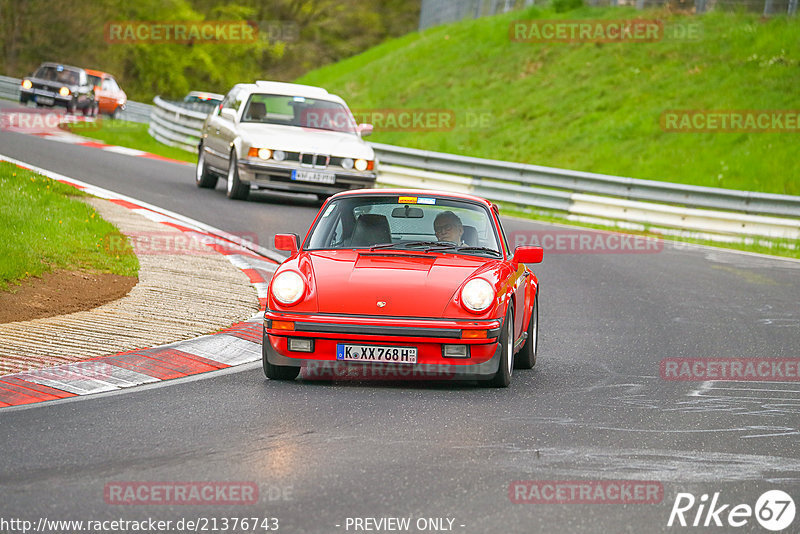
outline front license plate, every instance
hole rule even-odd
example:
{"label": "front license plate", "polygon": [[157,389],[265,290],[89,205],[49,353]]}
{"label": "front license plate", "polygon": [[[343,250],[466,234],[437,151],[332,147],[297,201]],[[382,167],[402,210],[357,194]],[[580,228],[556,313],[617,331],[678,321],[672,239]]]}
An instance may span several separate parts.
{"label": "front license plate", "polygon": [[300,170],[292,170],[292,180],[318,183],[331,184],[335,183],[335,173],[312,171]]}
{"label": "front license plate", "polygon": [[337,344],[337,360],[348,361],[361,361],[391,363],[404,363],[413,364],[417,363],[417,347],[381,346],[344,344]]}
{"label": "front license plate", "polygon": [[36,98],[36,102],[40,104],[46,105],[50,105],[54,104],[54,99],[50,97],[42,96],[37,96]]}

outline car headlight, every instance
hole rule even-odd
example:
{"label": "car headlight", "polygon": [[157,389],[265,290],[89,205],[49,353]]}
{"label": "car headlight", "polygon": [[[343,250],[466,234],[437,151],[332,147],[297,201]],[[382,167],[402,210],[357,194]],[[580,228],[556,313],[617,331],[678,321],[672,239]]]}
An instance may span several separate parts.
{"label": "car headlight", "polygon": [[275,161],[282,161],[286,159],[286,153],[282,150],[274,150],[272,156]]}
{"label": "car headlight", "polygon": [[357,171],[365,171],[368,167],[368,161],[364,159],[357,159],[354,164]]}
{"label": "car headlight", "polygon": [[61,87],[59,90],[59,95],[64,96],[64,97],[69,96],[70,92],[69,88],[65,87]]}
{"label": "car headlight", "polygon": [[486,280],[475,278],[463,286],[461,293],[461,299],[464,306],[470,311],[479,312],[483,311],[490,307],[495,298],[495,291],[491,284]]}
{"label": "car headlight", "polygon": [[21,84],[24,89],[31,89],[32,87],[32,83],[31,81],[26,79],[22,81],[22,84]]}
{"label": "car headlight", "polygon": [[341,161],[341,165],[343,168],[348,170],[353,168],[354,164],[354,160],[351,158],[345,158]]}
{"label": "car headlight", "polygon": [[272,151],[266,148],[262,148],[258,150],[258,157],[262,159],[267,160],[271,158],[272,156]]}
{"label": "car headlight", "polygon": [[275,298],[283,304],[288,305],[296,303],[302,296],[305,290],[305,284],[302,277],[297,273],[293,271],[284,271],[275,277],[272,283],[272,293]]}

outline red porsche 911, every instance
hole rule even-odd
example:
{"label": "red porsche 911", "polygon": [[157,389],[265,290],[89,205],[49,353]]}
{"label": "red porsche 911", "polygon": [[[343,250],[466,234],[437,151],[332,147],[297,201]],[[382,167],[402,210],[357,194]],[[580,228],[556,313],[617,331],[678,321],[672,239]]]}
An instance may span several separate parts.
{"label": "red porsche 911", "polygon": [[482,198],[454,193],[374,189],[343,192],[332,196],[321,208],[302,245],[294,233],[275,236],[276,249],[289,251],[291,256],[278,267],[270,283],[264,320],[263,369],[269,379],[294,380],[303,368],[392,366],[397,377],[430,376],[442,372],[449,378],[481,381],[490,386],[507,387],[514,368],[529,369],[536,363],[538,334],[538,279],[525,264],[541,263],[543,252],[540,247],[521,246],[512,251],[500,223],[497,206]]}

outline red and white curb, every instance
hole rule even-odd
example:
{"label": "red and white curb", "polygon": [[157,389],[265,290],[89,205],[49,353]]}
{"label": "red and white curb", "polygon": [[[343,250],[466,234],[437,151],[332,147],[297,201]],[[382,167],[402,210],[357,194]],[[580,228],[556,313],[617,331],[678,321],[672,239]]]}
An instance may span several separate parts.
{"label": "red and white curb", "polygon": [[261,358],[262,321],[268,283],[277,266],[284,258],[276,253],[233,235],[189,218],[154,206],[147,203],[1,155],[0,161],[6,161],[82,190],[89,194],[108,200],[142,215],[151,220],[200,238],[202,243],[223,255],[234,265],[246,274],[257,291],[261,311],[250,319],[213,334],[156,347],[125,352],[44,369],[0,376],[0,407],[28,404],[69,397],[110,391],[222,369],[255,361]]}

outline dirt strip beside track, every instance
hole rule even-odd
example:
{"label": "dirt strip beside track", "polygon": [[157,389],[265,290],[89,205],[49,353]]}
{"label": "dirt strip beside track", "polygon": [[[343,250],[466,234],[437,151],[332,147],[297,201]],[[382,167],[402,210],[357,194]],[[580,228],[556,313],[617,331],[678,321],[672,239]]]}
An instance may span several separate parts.
{"label": "dirt strip beside track", "polygon": [[252,317],[259,309],[257,294],[247,275],[234,265],[223,255],[199,243],[187,243],[186,234],[164,224],[156,223],[129,209],[101,199],[91,198],[90,202],[102,217],[118,227],[123,234],[141,236],[150,233],[168,244],[167,249],[139,251],[139,283],[124,297],[91,310],[48,318],[0,324],[0,375],[47,367],[125,351],[180,341],[218,330]]}

